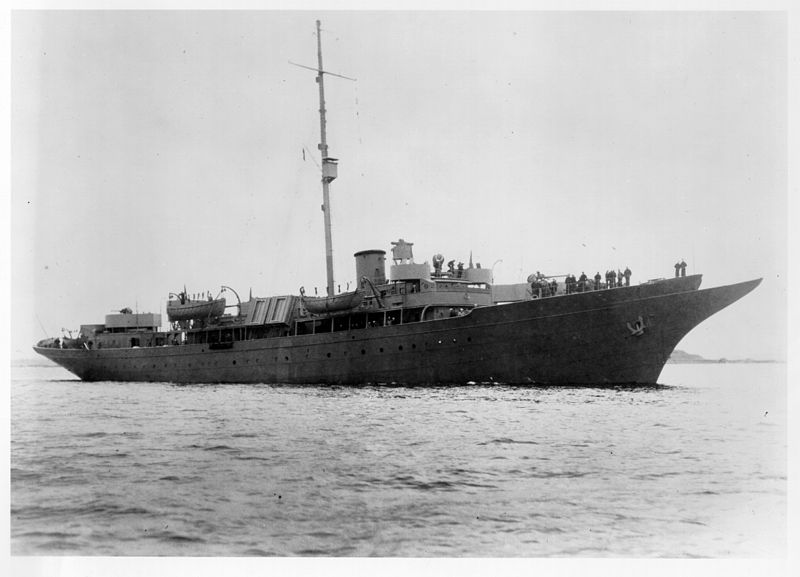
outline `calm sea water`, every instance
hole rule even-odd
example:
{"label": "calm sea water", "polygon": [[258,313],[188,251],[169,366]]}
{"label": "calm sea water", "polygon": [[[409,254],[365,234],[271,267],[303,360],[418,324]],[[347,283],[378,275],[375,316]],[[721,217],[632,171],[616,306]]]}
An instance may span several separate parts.
{"label": "calm sea water", "polygon": [[12,555],[373,556],[437,556],[732,557],[783,556],[786,552],[787,456],[786,369],[780,364],[668,365],[660,379],[669,386],[644,388],[420,387],[352,387],[82,383],[58,367],[13,367],[11,393],[11,551]]}

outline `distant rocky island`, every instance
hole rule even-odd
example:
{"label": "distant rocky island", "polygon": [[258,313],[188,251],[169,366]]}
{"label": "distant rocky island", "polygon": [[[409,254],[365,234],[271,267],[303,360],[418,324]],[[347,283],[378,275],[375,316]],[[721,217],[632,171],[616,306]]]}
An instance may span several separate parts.
{"label": "distant rocky island", "polygon": [[769,360],[762,360],[746,358],[747,359],[728,359],[724,358],[714,359],[706,359],[700,355],[689,353],[676,349],[670,356],[668,363],[680,364],[725,363],[773,363],[781,361]]}

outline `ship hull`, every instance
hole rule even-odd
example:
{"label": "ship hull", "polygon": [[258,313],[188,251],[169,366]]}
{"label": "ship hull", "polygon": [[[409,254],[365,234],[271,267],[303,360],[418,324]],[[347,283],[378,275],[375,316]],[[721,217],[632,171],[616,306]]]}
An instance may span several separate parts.
{"label": "ship hull", "polygon": [[369,383],[439,384],[493,383],[579,385],[656,383],[666,361],[680,340],[703,320],[752,291],[761,279],[699,291],[700,275],[653,283],[480,308],[463,317],[357,330],[234,342],[227,349],[211,349],[204,344],[121,349],[90,350],[41,348],[34,349],[84,380],[202,383],[360,384]]}

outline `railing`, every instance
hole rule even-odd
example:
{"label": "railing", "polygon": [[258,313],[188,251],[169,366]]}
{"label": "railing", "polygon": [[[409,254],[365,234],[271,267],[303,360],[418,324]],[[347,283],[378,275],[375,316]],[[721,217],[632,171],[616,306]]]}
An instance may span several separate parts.
{"label": "railing", "polygon": [[623,283],[597,282],[593,279],[588,279],[585,281],[581,281],[561,283],[549,283],[542,281],[531,283],[530,295],[532,299],[548,298],[554,296],[559,296],[577,293],[590,292],[624,287],[630,285]]}

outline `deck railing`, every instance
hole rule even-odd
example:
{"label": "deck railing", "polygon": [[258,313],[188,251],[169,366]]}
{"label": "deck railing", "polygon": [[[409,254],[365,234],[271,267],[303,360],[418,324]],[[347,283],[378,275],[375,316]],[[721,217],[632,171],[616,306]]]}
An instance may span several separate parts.
{"label": "deck railing", "polygon": [[545,280],[537,282],[531,283],[531,299],[545,298],[555,296],[561,296],[575,293],[590,292],[601,290],[606,290],[628,286],[624,283],[597,282],[593,279],[589,279],[585,281],[549,283]]}

